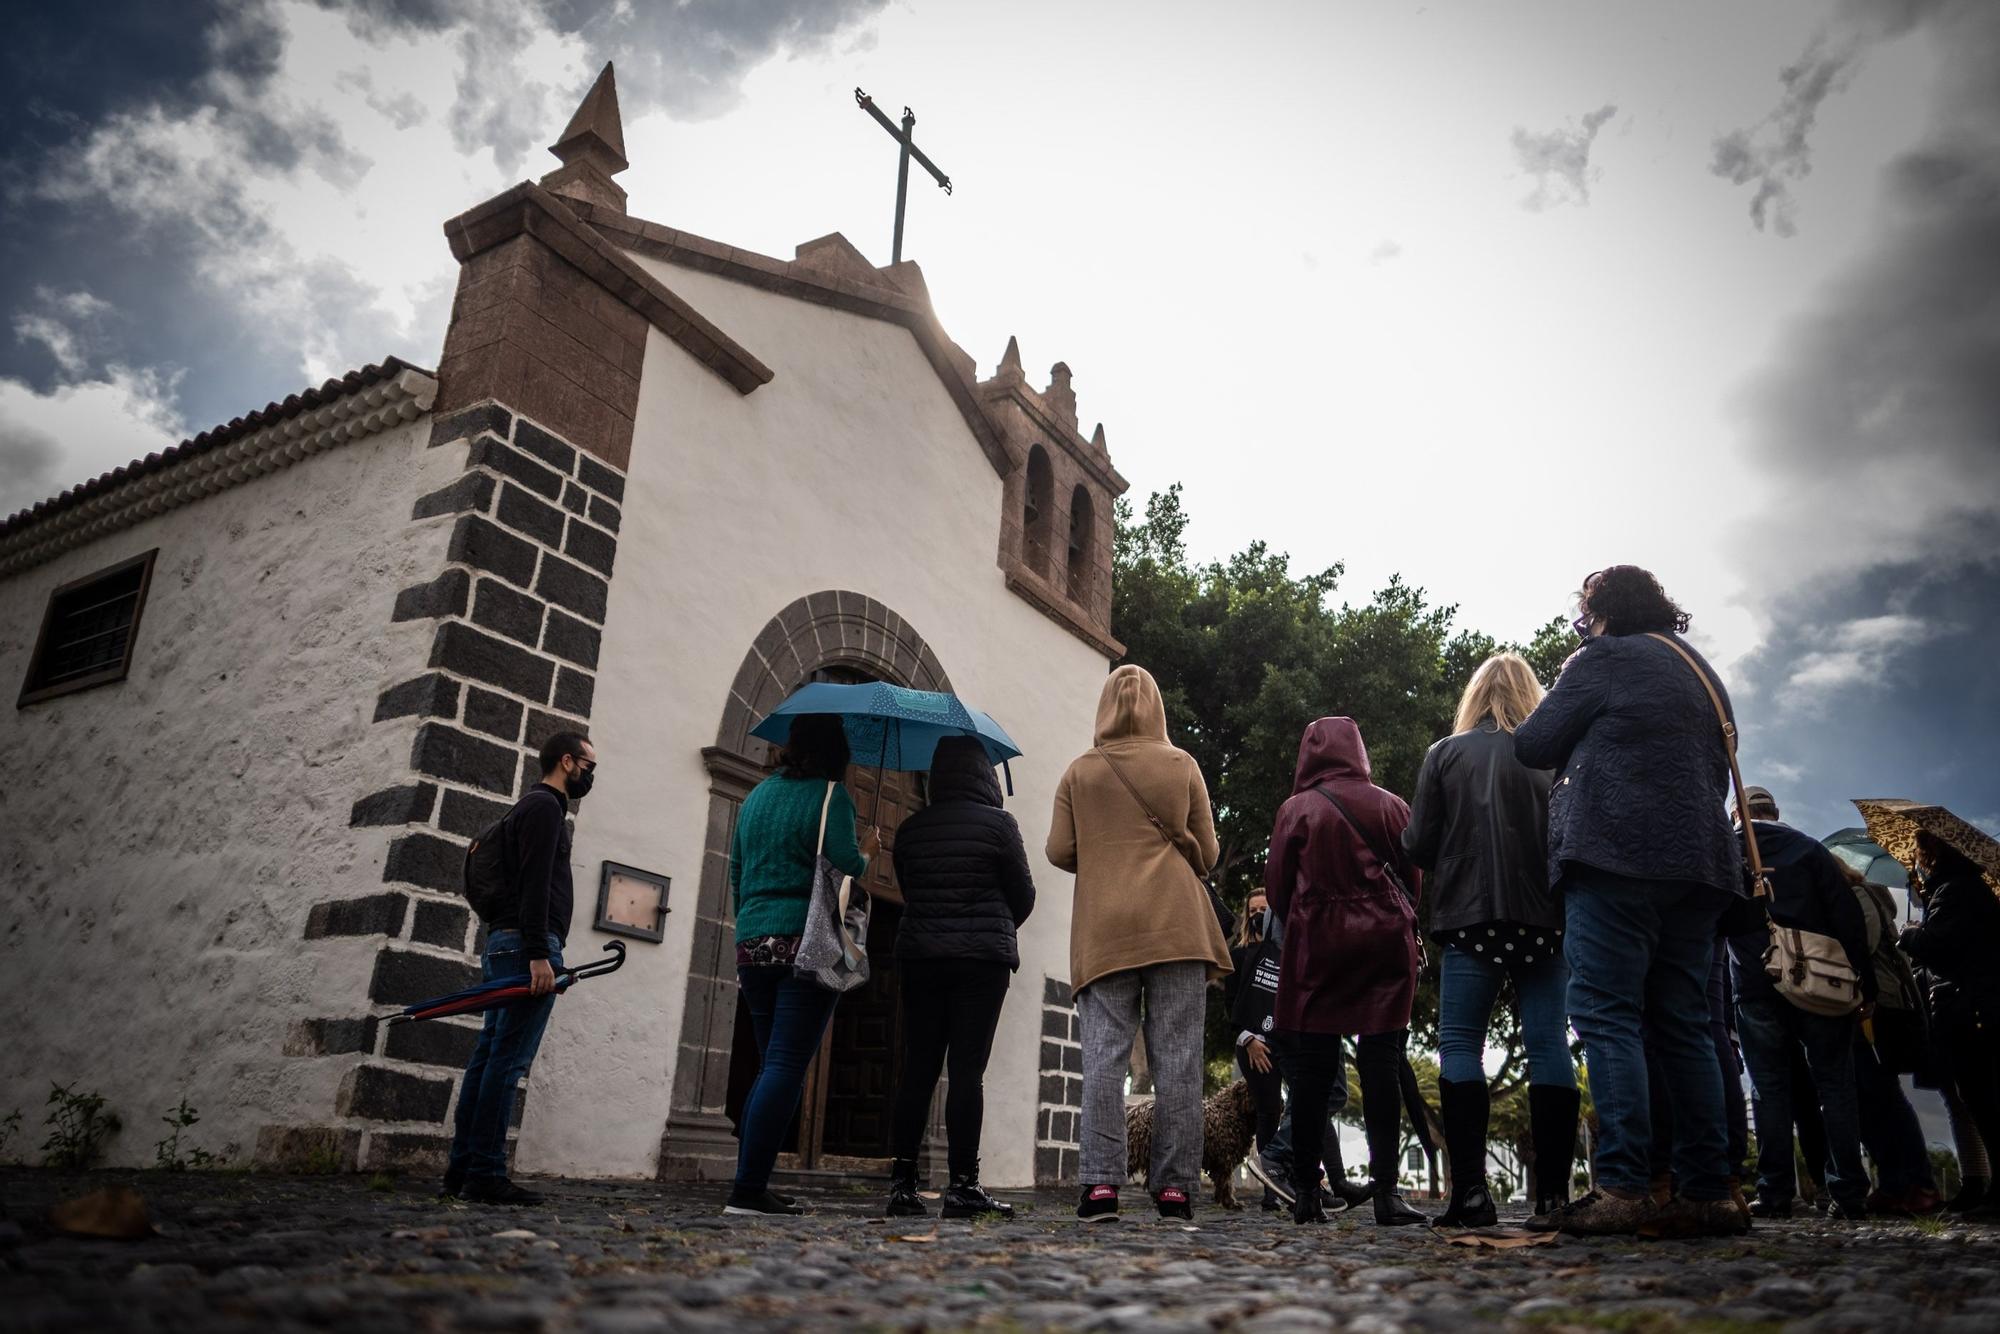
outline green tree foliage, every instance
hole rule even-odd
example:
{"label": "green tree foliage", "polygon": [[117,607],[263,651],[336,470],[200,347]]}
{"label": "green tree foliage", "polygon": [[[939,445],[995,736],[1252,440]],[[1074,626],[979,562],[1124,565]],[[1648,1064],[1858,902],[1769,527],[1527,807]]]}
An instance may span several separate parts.
{"label": "green tree foliage", "polygon": [[[1261,881],[1276,809],[1291,795],[1299,738],[1314,718],[1338,714],[1356,718],[1366,742],[1376,783],[1409,799],[1427,747],[1450,732],[1459,696],[1475,668],[1491,653],[1510,646],[1526,656],[1547,685],[1576,644],[1563,617],[1552,618],[1526,645],[1499,643],[1487,634],[1453,628],[1455,605],[1433,606],[1426,592],[1395,577],[1360,605],[1337,601],[1343,566],[1294,575],[1287,555],[1257,541],[1225,560],[1193,564],[1186,549],[1187,514],[1179,485],[1149,496],[1142,516],[1121,499],[1115,512],[1113,632],[1126,646],[1125,660],[1148,668],[1161,686],[1172,739],[1196,757],[1210,788],[1221,847],[1215,887],[1235,909]],[[1501,1087],[1526,1079],[1510,1005],[1495,1015],[1494,1044],[1510,1053]],[[1435,963],[1422,980],[1414,1032],[1420,1045],[1435,1047],[1437,1002]],[[1219,1012],[1211,1017],[1211,1052],[1227,1057],[1229,1036]]]}

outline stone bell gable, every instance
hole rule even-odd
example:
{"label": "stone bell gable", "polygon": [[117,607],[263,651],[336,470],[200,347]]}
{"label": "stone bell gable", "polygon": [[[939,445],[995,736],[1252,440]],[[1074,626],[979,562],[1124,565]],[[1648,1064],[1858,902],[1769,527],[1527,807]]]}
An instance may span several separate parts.
{"label": "stone bell gable", "polygon": [[1101,422],[1087,439],[1079,429],[1071,369],[1057,361],[1044,388],[1034,389],[1024,371],[1017,339],[1011,338],[994,376],[977,384],[981,405],[1000,433],[1008,457],[999,559],[1009,587],[1115,660],[1124,649],[1111,635],[1111,585],[1114,502],[1130,485],[1112,465]]}

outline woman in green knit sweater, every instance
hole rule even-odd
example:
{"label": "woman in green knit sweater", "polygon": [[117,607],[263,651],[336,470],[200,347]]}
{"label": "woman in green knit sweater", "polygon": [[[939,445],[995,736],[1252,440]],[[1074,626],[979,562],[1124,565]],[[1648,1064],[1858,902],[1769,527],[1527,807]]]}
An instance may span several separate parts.
{"label": "woman in green knit sweater", "polygon": [[739,986],[752,1018],[759,1056],[759,1072],[746,1098],[740,1123],[738,1167],[726,1214],[799,1214],[803,1207],[769,1191],[769,1180],[784,1134],[798,1108],[806,1070],[818,1049],[838,995],[796,975],[793,963],[806,920],[819,846],[821,810],[826,809],[824,854],[838,869],[860,880],[880,841],[872,828],[857,842],[855,808],[841,781],[850,760],[842,721],[831,715],[802,715],[793,721],[778,771],[755,787],[741,806],[732,840],[729,873],[734,909]]}

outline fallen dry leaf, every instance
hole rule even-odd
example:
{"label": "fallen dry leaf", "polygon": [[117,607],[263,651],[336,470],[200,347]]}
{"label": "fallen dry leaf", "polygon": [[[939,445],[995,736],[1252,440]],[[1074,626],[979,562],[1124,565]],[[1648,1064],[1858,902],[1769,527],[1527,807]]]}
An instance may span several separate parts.
{"label": "fallen dry leaf", "polygon": [[917,1244],[927,1244],[937,1242],[939,1238],[935,1228],[931,1232],[924,1234],[897,1235],[889,1237],[890,1241]]}
{"label": "fallen dry leaf", "polygon": [[100,1189],[75,1199],[58,1203],[51,1209],[50,1222],[56,1230],[70,1235],[125,1240],[142,1239],[154,1233],[145,1199],[128,1187],[113,1186]]}
{"label": "fallen dry leaf", "polygon": [[1450,1244],[1478,1248],[1502,1250],[1553,1244],[1559,1240],[1559,1234],[1551,1232],[1546,1233],[1530,1232],[1520,1229],[1492,1228],[1470,1230],[1446,1235],[1445,1240]]}

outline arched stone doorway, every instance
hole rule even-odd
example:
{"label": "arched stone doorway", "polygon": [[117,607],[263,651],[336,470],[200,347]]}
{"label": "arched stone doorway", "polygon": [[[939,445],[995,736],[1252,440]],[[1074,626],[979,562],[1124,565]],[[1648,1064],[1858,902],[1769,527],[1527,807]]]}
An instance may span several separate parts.
{"label": "arched stone doorway", "polygon": [[[879,679],[918,689],[950,691],[949,677],[921,635],[897,614],[873,599],[848,591],[825,591],[798,599],[769,620],[742,661],[722,710],[716,743],[701,752],[710,778],[710,799],[670,1116],[663,1135],[658,1172],[662,1179],[727,1180],[734,1172],[736,1143],[729,1114],[732,1056],[740,1085],[744,1053],[737,1050],[738,1013],[732,914],[728,886],[728,851],[737,810],[750,789],[768,773],[770,746],[748,734],[755,722],[800,685],[814,679]],[[886,1115],[883,1049],[893,1045],[893,987],[887,968],[877,967],[878,983],[844,999],[812,1077],[795,1144],[780,1166],[809,1170],[864,1170],[873,1165],[874,1153],[841,1152],[876,1139],[875,1114]],[[866,819],[879,808],[887,845],[901,813],[917,804],[911,776],[890,774],[876,794],[870,771],[851,780],[856,807]],[[871,957],[893,940],[894,904],[881,908],[870,941]],[[829,1061],[835,1046],[869,1049],[861,1060]],[[870,873],[870,883],[887,874],[886,855]]]}

